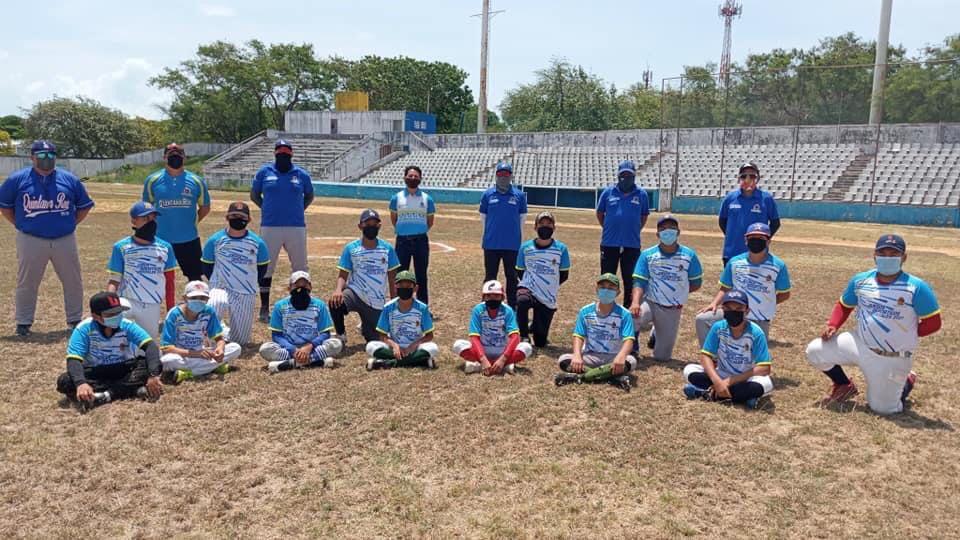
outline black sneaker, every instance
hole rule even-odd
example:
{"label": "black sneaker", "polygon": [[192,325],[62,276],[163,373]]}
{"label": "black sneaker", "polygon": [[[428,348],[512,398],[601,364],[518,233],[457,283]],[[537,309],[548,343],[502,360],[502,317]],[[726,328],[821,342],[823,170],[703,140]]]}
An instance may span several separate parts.
{"label": "black sneaker", "polygon": [[367,359],[366,367],[367,371],[379,370],[383,369],[387,369],[391,366],[387,361],[371,357]]}
{"label": "black sneaker", "polygon": [[265,307],[261,307],[258,317],[259,322],[264,323],[268,323],[270,316],[269,310]]}
{"label": "black sneaker", "polygon": [[148,400],[149,398],[149,394],[145,386],[141,386],[137,388],[136,393],[136,397],[139,399],[144,400]]}
{"label": "black sneaker", "polygon": [[18,324],[16,327],[16,335],[21,337],[25,337],[31,334],[31,325],[25,324]]}
{"label": "black sneaker", "polygon": [[555,386],[562,386],[573,383],[580,384],[582,383],[582,379],[580,375],[575,373],[558,373],[555,377]]}
{"label": "black sneaker", "polygon": [[630,392],[631,386],[631,381],[629,375],[620,375],[622,376],[615,377],[610,380],[611,384],[625,391],[626,392]]}
{"label": "black sneaker", "polygon": [[655,349],[656,342],[656,338],[655,334],[651,333],[647,342],[647,348],[651,350]]}

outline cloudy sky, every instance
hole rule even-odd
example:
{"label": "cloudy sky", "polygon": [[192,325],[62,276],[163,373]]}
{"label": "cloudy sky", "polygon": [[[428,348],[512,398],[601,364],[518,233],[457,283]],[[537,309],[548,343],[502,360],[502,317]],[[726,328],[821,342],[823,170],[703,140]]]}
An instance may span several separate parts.
{"label": "cloudy sky", "polygon": [[[352,59],[370,53],[386,56],[401,55],[452,62],[470,72],[469,87],[478,90],[480,21],[472,15],[481,11],[481,0],[453,0],[265,2],[259,0],[162,2],[90,0],[84,2],[49,0],[39,8],[25,2],[4,2],[5,32],[0,44],[0,115],[13,114],[51,96],[85,95],[129,113],[159,119],[158,106],[171,98],[147,85],[148,78],[194,54],[198,44],[217,40],[313,43],[319,56],[338,54]],[[718,0],[589,0],[491,0],[493,9],[506,11],[493,19],[491,29],[490,106],[497,108],[506,90],[532,80],[534,71],[557,55],[579,64],[621,88],[641,79],[642,70],[652,68],[655,79],[677,75],[685,65],[719,60],[723,26],[717,15]],[[880,0],[744,0],[744,14],[734,25],[734,59],[776,47],[810,47],[820,38],[850,31],[872,39],[877,33]],[[895,0],[890,43],[905,45],[911,53],[960,30],[960,0]]]}

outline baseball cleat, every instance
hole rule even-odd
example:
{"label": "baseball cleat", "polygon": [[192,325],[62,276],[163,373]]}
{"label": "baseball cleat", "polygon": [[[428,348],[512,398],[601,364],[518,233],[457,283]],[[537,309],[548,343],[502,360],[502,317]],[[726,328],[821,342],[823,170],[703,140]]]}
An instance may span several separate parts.
{"label": "baseball cleat", "polygon": [[692,384],[688,383],[683,388],[683,392],[688,400],[698,399],[702,399],[706,398],[709,392],[708,390],[700,388]]}
{"label": "baseball cleat", "polygon": [[270,373],[277,373],[283,371],[294,369],[295,366],[291,360],[283,360],[279,361],[273,361],[268,363],[267,368]]}
{"label": "baseball cleat", "polygon": [[648,339],[647,344],[647,348],[651,350],[655,348],[656,342],[656,338],[655,334],[651,333]]}
{"label": "baseball cleat", "polygon": [[503,369],[502,372],[504,374],[516,375],[516,365],[514,364],[506,364]]}
{"label": "baseball cleat", "polygon": [[901,396],[901,401],[905,404],[908,396],[912,391],[916,383],[917,379],[917,374],[911,370],[906,379],[905,384]]}
{"label": "baseball cleat", "polygon": [[429,357],[427,361],[427,369],[436,369],[437,367],[436,361],[434,357]]}
{"label": "baseball cleat", "polygon": [[148,400],[149,398],[149,393],[147,390],[145,386],[141,386],[137,388],[136,393],[136,397],[139,399],[144,400]]}
{"label": "baseball cleat", "polygon": [[626,392],[630,392],[631,386],[631,381],[629,375],[621,375],[610,380],[610,383]]}
{"label": "baseball cleat", "polygon": [[554,381],[556,386],[562,386],[573,383],[579,384],[583,383],[580,374],[572,373],[558,373],[555,377]]}
{"label": "baseball cleat", "polygon": [[751,398],[743,402],[745,407],[749,409],[757,409],[758,407],[759,402],[759,398]]}
{"label": "baseball cleat", "polygon": [[859,393],[855,384],[852,381],[847,384],[833,384],[831,391],[823,400],[826,403],[839,402],[847,400],[855,396]]}
{"label": "baseball cleat", "polygon": [[179,384],[187,380],[193,379],[193,373],[189,370],[181,369],[176,371],[174,379],[174,384]]}
{"label": "baseball cleat", "polygon": [[369,357],[367,361],[366,367],[367,371],[386,369],[390,366],[386,361],[377,358]]}
{"label": "baseball cleat", "polygon": [[481,362],[465,361],[463,367],[465,374],[473,374],[478,373],[482,371],[482,367],[480,363]]}
{"label": "baseball cleat", "polygon": [[223,375],[229,373],[230,369],[230,365],[227,363],[221,363],[213,372],[213,373]]}
{"label": "baseball cleat", "polygon": [[27,336],[31,334],[31,325],[23,324],[18,324],[16,327],[16,335],[22,337]]}

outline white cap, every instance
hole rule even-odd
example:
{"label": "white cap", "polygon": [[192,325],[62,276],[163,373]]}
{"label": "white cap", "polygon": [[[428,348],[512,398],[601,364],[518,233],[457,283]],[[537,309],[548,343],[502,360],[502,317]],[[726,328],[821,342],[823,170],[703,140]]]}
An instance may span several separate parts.
{"label": "white cap", "polygon": [[495,280],[491,280],[484,283],[482,287],[482,295],[491,294],[496,294],[503,295],[503,286],[499,281]]}
{"label": "white cap", "polygon": [[292,285],[298,281],[298,280],[303,279],[312,284],[309,272],[303,271],[294,271],[290,277],[289,284]]}
{"label": "white cap", "polygon": [[193,298],[202,297],[209,298],[209,286],[205,282],[197,280],[195,281],[188,282],[185,289],[185,296],[188,298]]}

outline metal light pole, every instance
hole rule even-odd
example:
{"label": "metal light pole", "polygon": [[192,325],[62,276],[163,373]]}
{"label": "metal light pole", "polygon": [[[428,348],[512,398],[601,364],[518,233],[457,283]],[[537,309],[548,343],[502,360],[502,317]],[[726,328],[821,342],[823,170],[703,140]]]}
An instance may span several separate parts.
{"label": "metal light pole", "polygon": [[480,79],[479,102],[478,108],[477,133],[482,134],[486,132],[487,122],[487,80],[488,58],[489,26],[489,0],[483,0],[481,18],[482,22],[481,39],[481,56]]}
{"label": "metal light pole", "polygon": [[887,53],[889,38],[892,7],[892,0],[882,0],[880,23],[877,40],[872,94],[869,121],[871,125],[880,123],[883,116],[883,90],[887,68]]}

